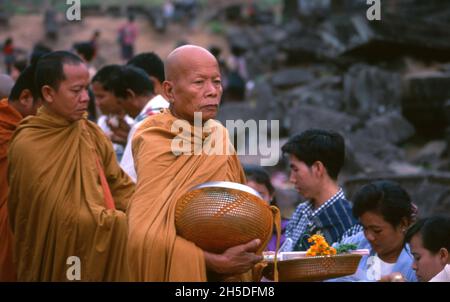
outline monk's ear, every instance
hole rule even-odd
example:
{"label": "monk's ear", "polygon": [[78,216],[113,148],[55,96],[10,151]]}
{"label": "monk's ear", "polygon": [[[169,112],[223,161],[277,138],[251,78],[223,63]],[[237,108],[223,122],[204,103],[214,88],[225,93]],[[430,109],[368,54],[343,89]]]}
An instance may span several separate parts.
{"label": "monk's ear", "polygon": [[53,103],[55,101],[54,97],[55,93],[54,89],[48,85],[43,85],[41,89],[41,92],[43,96],[43,100],[49,103]]}
{"label": "monk's ear", "polygon": [[167,100],[168,100],[171,105],[174,101],[173,85],[171,81],[164,81],[163,84],[163,90]]}
{"label": "monk's ear", "polygon": [[20,94],[19,98],[19,102],[22,106],[27,107],[31,107],[33,104],[33,97],[31,91],[28,89],[24,89]]}

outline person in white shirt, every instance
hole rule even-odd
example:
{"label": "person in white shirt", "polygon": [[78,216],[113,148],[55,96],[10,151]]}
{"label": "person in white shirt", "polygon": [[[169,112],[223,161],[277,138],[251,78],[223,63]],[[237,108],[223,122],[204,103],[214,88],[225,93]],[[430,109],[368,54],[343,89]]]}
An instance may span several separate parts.
{"label": "person in white shirt", "polygon": [[96,101],[102,112],[111,113],[119,117],[114,125],[114,119],[109,119],[107,125],[111,132],[111,138],[114,142],[113,137],[119,137],[124,140],[120,142],[125,146],[127,145],[130,130],[135,123],[141,112],[155,95],[152,83],[143,70],[132,66],[108,65],[99,70],[92,80],[92,88]]}
{"label": "person in white shirt", "polygon": [[149,116],[160,113],[162,109],[169,108],[169,102],[162,96],[163,92],[162,85],[165,79],[164,64],[160,57],[152,51],[148,53],[142,53],[134,57],[127,62],[127,66],[132,66],[140,68],[145,71],[148,77],[153,84],[155,96],[144,106],[139,115],[135,118],[135,122],[129,133],[127,142],[122,159],[121,159],[120,164],[123,170],[131,177],[134,182],[136,182],[137,177],[134,165],[134,161],[132,151],[132,140],[134,135],[144,119]]}
{"label": "person in white shirt", "polygon": [[418,279],[423,282],[450,282],[450,217],[448,216],[436,216],[428,218],[422,219],[416,222],[408,231],[404,240],[410,243],[411,251],[414,258],[414,262],[412,267],[415,271]]}

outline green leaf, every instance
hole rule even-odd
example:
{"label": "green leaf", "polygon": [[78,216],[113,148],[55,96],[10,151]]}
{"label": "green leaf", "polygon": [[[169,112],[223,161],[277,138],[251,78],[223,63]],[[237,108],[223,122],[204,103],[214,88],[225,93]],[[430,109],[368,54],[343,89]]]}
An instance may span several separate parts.
{"label": "green leaf", "polygon": [[340,244],[336,249],[337,254],[347,253],[348,252],[352,250],[356,250],[357,249],[357,245],[353,244]]}

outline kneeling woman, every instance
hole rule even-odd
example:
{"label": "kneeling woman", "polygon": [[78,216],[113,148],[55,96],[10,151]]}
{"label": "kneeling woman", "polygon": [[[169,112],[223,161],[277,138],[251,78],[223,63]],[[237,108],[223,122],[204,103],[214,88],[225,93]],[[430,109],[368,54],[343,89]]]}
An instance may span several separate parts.
{"label": "kneeling woman", "polygon": [[405,281],[417,281],[416,276],[412,268],[413,259],[408,245],[404,245],[406,231],[411,223],[415,214],[415,207],[411,202],[409,195],[401,186],[394,182],[388,181],[376,181],[362,187],[356,194],[354,198],[352,211],[354,216],[359,219],[360,224],[363,226],[364,231],[343,240],[340,244],[356,244],[358,249],[369,249],[370,254],[362,257],[356,273],[353,275],[331,280],[329,281],[379,281],[395,272],[400,273]]}

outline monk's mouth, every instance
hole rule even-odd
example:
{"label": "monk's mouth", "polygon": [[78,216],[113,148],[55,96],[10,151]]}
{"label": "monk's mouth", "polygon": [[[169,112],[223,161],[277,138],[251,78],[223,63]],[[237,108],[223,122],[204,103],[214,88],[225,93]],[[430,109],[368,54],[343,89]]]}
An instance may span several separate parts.
{"label": "monk's mouth", "polygon": [[218,105],[205,105],[207,106],[203,106],[202,109],[209,110],[214,110],[212,109],[216,110],[218,109]]}

